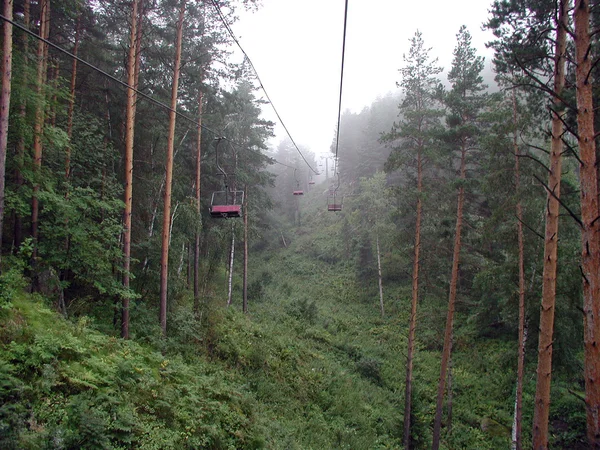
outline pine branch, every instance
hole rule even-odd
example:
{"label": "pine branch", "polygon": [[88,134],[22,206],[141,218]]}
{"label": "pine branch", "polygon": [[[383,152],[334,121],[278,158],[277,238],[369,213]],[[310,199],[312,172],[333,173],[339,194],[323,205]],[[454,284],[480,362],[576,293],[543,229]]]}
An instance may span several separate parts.
{"label": "pine branch", "polygon": [[562,201],[538,176],[534,174],[534,178],[541,184],[553,198],[557,200],[559,203],[567,212],[579,225],[581,228],[585,228],[580,218],[563,202]]}

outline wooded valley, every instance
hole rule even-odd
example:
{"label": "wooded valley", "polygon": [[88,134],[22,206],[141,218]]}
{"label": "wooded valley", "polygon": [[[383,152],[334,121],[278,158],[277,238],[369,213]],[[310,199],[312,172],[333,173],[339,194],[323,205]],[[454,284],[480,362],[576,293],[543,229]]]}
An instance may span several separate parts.
{"label": "wooded valley", "polygon": [[230,27],[242,12],[261,8],[258,0],[4,0],[2,10],[2,93],[0,103],[0,443],[1,449],[392,449],[600,448],[600,172],[597,128],[600,3],[587,0],[493,0],[484,27],[493,33],[495,83],[483,83],[484,62],[466,26],[458,28],[451,67],[442,68],[431,55],[427,36],[417,30],[404,48],[396,89],[359,112],[341,111],[327,154],[297,144],[291,136],[271,145],[275,124],[262,116],[264,87],[248,55],[238,65],[230,58],[239,43]]}

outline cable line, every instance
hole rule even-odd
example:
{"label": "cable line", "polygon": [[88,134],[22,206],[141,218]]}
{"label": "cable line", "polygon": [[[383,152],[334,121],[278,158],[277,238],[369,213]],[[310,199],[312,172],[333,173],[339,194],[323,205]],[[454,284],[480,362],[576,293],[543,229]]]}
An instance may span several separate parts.
{"label": "cable line", "polygon": [[218,14],[224,26],[236,44],[242,52],[252,69],[259,83],[260,87],[263,91],[267,99],[274,111],[279,121],[283,127],[295,148],[311,171],[316,174],[318,173],[309,163],[300,150],[278,112],[274,104],[270,98],[262,82],[254,65],[236,37],[218,5],[215,0],[211,0],[211,2]]}
{"label": "cable line", "polygon": [[[5,17],[4,15],[0,14],[0,18],[35,38],[43,42],[51,47],[76,60],[86,66],[126,88],[132,90],[142,97],[148,100],[152,103],[159,106],[168,111],[173,112],[181,118],[190,122],[197,126],[200,120],[191,117],[179,111],[173,109],[168,105],[129,85],[125,82],[108,73],[83,59],[71,53],[67,50],[42,37],[20,24]],[[239,148],[244,148],[243,145],[225,137],[222,137],[220,133],[200,123],[201,128],[217,137],[221,137]],[[277,163],[279,162],[258,151],[248,147],[246,149],[257,154],[273,160]]]}
{"label": "cable line", "polygon": [[337,170],[339,143],[340,130],[341,114],[342,103],[343,83],[344,72],[345,54],[346,38],[347,22],[348,4],[348,0],[345,0],[344,22],[343,31],[342,52],[341,65],[341,69],[339,93],[338,115],[336,137],[335,160],[334,170],[334,174],[336,174]]}

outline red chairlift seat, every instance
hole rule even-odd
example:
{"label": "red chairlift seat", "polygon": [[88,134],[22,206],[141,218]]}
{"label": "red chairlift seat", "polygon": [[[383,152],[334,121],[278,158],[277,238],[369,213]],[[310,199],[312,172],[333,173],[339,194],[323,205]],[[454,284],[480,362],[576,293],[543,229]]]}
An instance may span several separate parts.
{"label": "red chairlift seat", "polygon": [[295,190],[294,192],[293,190],[293,195],[304,195],[303,190]]}
{"label": "red chairlift seat", "polygon": [[332,197],[328,197],[328,202],[327,207],[328,211],[336,212],[338,211],[342,211],[343,202],[341,197],[337,197],[333,196]]}
{"label": "red chairlift seat", "polygon": [[314,185],[315,183],[315,181],[311,180],[307,183],[310,185]]}
{"label": "red chairlift seat", "polygon": [[244,191],[234,191],[230,192],[224,191],[217,191],[212,193],[211,204],[209,210],[211,217],[216,218],[238,218],[242,216],[242,206],[244,195]]}

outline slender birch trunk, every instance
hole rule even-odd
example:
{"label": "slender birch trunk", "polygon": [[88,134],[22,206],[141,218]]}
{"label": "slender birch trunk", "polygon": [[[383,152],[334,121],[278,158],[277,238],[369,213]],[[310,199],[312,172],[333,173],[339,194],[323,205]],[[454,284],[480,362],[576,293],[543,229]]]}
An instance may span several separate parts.
{"label": "slender birch trunk", "polygon": [[183,24],[186,4],[185,0],[182,0],[180,5],[179,16],[177,24],[176,53],[174,65],[174,71],[171,96],[171,110],[169,116],[169,124],[168,143],[166,165],[166,174],[163,217],[162,242],[160,283],[160,298],[159,321],[163,335],[166,336],[167,299],[168,289],[168,263],[170,232],[172,176],[176,115],[178,86],[181,66],[181,54],[183,30]]}
{"label": "slender birch trunk", "polygon": [[234,223],[232,223],[232,233],[230,253],[229,263],[228,280],[228,297],[227,306],[230,306],[232,303],[232,290],[233,270],[234,266],[235,244],[235,240]]}
{"label": "slender birch trunk", "polygon": [[580,191],[582,230],[582,255],[584,330],[584,348],[585,362],[584,366],[587,433],[589,448],[600,449],[600,341],[600,255],[600,225],[597,220],[600,215],[598,200],[598,187],[596,177],[596,152],[594,122],[594,111],[591,75],[590,10],[589,0],[576,0],[574,12],[576,63],[576,85],[578,140],[580,155]]}
{"label": "slender birch trunk", "polygon": [[[138,8],[141,0],[132,0],[132,6],[130,36],[127,71],[128,75],[127,81],[129,88],[127,92],[125,150],[125,182],[124,191],[123,246],[124,255],[123,280],[125,291],[129,290],[130,284],[131,258],[131,233],[133,166],[133,153],[135,126],[136,98],[135,92],[132,88],[137,86],[136,71],[136,55],[138,47]],[[122,299],[121,337],[125,339],[129,339],[129,298],[127,292]]]}
{"label": "slender birch trunk", "polygon": [[243,289],[243,312],[248,314],[248,288],[248,231],[248,185],[246,184],[244,188],[244,207],[243,205],[244,213],[244,248]]}
{"label": "slender birch trunk", "polygon": [[378,268],[378,282],[379,292],[380,306],[381,318],[383,319],[385,315],[384,310],[384,300],[383,293],[382,276],[381,261],[380,250],[379,239],[379,235],[377,232],[376,239],[377,262]]}
{"label": "slender birch trunk", "polygon": [[556,26],[556,40],[554,78],[554,89],[555,95],[552,114],[552,134],[547,202],[542,296],[540,318],[536,391],[534,409],[533,436],[533,450],[548,449],[548,424],[550,404],[550,394],[555,303],[558,239],[559,203],[563,145],[562,138],[564,131],[564,126],[561,119],[564,113],[564,106],[559,98],[562,93],[565,81],[565,67],[567,12],[569,7],[569,0],[561,0],[559,4],[558,19]]}
{"label": "slender birch trunk", "polygon": [[[9,121],[11,89],[12,67],[12,36],[13,28],[10,22],[4,20],[3,27],[3,48],[2,71],[2,89],[0,101],[0,245],[2,241],[4,212],[5,181],[6,165],[6,155],[8,139],[8,129]],[[13,11],[13,0],[4,0],[3,16],[12,21]]]}

